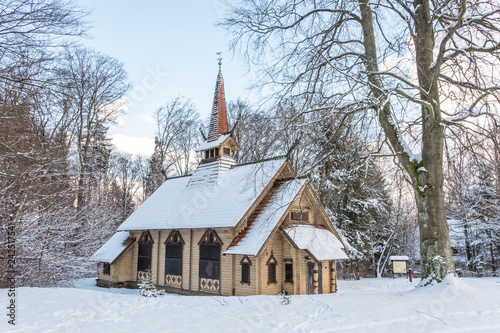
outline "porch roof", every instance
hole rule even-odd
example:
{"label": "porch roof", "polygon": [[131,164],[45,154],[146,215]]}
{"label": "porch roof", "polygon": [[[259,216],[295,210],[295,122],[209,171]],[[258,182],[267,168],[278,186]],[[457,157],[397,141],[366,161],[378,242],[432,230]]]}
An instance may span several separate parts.
{"label": "porch roof", "polygon": [[91,259],[97,261],[102,262],[106,262],[111,263],[122,254],[129,245],[133,243],[133,241],[127,241],[129,238],[129,231],[118,231],[92,255]]}
{"label": "porch roof", "polygon": [[284,230],[292,242],[300,249],[306,250],[318,260],[334,260],[349,259],[343,249],[343,245],[339,239],[331,232],[325,229],[320,229],[310,225],[293,225],[288,227]]}

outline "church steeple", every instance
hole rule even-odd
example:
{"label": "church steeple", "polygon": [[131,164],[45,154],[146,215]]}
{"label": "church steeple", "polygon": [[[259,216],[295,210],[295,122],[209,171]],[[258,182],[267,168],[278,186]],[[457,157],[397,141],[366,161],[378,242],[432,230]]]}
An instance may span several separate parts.
{"label": "church steeple", "polygon": [[210,121],[208,129],[208,134],[205,141],[196,150],[197,152],[201,152],[201,165],[218,161],[223,170],[224,169],[236,164],[233,154],[241,149],[240,148],[236,141],[229,132],[229,128],[227,116],[227,111],[223,79],[221,69],[221,60],[220,53],[218,53],[219,56],[218,61],[219,67]]}
{"label": "church steeple", "polygon": [[209,142],[217,140],[220,136],[228,132],[227,108],[226,106],[224,85],[223,78],[221,70],[221,62],[220,51],[218,60],[219,62],[219,71],[218,73],[213,103],[207,140]]}

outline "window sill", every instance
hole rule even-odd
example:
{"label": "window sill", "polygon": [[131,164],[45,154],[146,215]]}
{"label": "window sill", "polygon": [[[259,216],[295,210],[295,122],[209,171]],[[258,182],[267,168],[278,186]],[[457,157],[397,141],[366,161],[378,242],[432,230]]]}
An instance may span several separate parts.
{"label": "window sill", "polygon": [[245,284],[250,285],[250,282],[246,282],[240,281],[241,286],[242,285]]}

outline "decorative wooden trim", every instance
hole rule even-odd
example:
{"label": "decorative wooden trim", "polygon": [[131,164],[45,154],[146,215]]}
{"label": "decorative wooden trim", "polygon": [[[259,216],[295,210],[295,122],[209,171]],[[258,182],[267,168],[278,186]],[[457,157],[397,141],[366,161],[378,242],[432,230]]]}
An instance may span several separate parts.
{"label": "decorative wooden trim", "polygon": [[[266,267],[267,266],[271,263],[275,264],[277,265],[278,263],[273,254],[273,250],[271,250],[271,254],[269,258],[266,263]],[[274,262],[271,262],[272,261]]]}
{"label": "decorative wooden trim", "polygon": [[150,230],[146,230],[141,234],[141,238],[140,236],[138,243],[149,243],[154,244],[154,242],[152,237],[149,231]]}
{"label": "decorative wooden trim", "polygon": [[[198,243],[198,245],[202,244],[220,244],[222,249],[222,247],[223,243],[219,237],[214,229],[210,228],[205,231],[205,232]],[[213,235],[214,241],[213,243],[211,242],[210,241],[210,237],[211,233]]]}
{"label": "decorative wooden trim", "polygon": [[245,255],[240,262],[240,265],[244,263],[245,263],[245,262],[250,264],[250,266],[252,266],[252,262],[251,261],[247,255]]}
{"label": "decorative wooden trim", "polygon": [[180,275],[165,274],[165,286],[168,286],[177,288],[181,288],[182,286],[182,276]]}
{"label": "decorative wooden trim", "polygon": [[[171,231],[171,232],[164,243],[165,244],[182,244],[184,245],[185,243],[180,233],[177,229],[175,229]],[[175,236],[177,236],[177,240],[175,242]]]}

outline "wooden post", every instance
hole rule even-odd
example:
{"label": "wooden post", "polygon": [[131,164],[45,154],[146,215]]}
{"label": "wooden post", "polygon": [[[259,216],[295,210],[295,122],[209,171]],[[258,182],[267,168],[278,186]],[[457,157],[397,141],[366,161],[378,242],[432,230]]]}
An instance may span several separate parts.
{"label": "wooden post", "polygon": [[192,291],[192,261],[193,257],[192,253],[193,249],[193,229],[190,229],[190,249],[189,268],[189,291]]}

